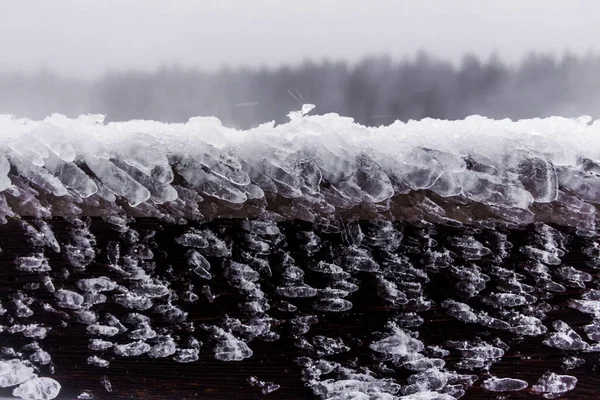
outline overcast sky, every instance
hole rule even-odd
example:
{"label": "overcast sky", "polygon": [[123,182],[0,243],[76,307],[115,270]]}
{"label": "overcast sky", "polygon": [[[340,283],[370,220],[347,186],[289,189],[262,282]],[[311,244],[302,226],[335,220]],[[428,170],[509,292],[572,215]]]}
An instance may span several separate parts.
{"label": "overcast sky", "polygon": [[505,61],[516,62],[529,50],[562,54],[567,48],[578,54],[594,51],[600,53],[600,0],[341,0],[100,0],[0,0],[0,70],[17,70],[34,71],[45,67],[66,75],[95,76],[109,69],[154,68],[162,64],[174,64],[211,70],[224,66],[272,66],[310,59],[355,60],[367,54],[389,54],[395,59],[413,56],[420,48],[442,58],[458,61],[466,51],[486,57],[495,50]]}

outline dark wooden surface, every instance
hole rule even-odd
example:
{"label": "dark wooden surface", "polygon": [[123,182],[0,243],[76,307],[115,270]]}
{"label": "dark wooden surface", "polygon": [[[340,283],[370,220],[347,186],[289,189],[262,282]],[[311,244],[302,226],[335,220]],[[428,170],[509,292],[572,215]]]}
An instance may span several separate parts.
{"label": "dark wooden surface", "polygon": [[[199,362],[182,364],[169,359],[115,357],[107,370],[87,365],[86,358],[94,353],[87,349],[89,337],[85,331],[85,325],[72,322],[61,328],[59,321],[43,314],[39,318],[54,329],[40,344],[51,354],[55,370],[53,376],[42,370],[42,376],[51,376],[63,385],[60,398],[74,398],[84,390],[90,390],[96,399],[310,399],[316,398],[301,379],[302,372],[295,359],[304,354],[294,346],[293,339],[284,333],[277,342],[254,341],[250,343],[254,356],[241,362],[222,362],[214,359],[211,344],[203,344]],[[511,346],[500,362],[493,365],[490,372],[495,375],[524,379],[532,385],[546,371],[561,373],[561,359],[568,353],[542,345],[542,337],[522,338],[500,332],[487,331],[480,326],[466,324],[448,316],[438,305],[420,314],[426,321],[418,330],[422,340],[428,344],[442,344],[447,340],[499,337]],[[340,315],[321,315],[309,335],[320,334],[341,337],[353,344],[352,351],[339,359],[356,358],[366,365],[374,364],[367,346],[373,339],[373,332],[382,331],[391,312],[376,295],[372,278],[364,275],[359,291],[352,295],[353,309]],[[28,254],[31,249],[18,223],[12,221],[0,227],[0,295],[4,303],[25,284],[34,281],[31,275],[17,272],[14,267],[14,257]],[[171,265],[176,273],[187,268],[182,249],[175,245],[173,238],[182,233],[187,227],[165,225],[153,220],[143,219],[131,224],[138,232],[157,231],[154,239],[157,270],[161,271]],[[225,314],[234,314],[241,297],[224,279],[217,276],[211,283],[212,292],[220,297],[213,303],[201,300],[187,307],[189,318],[197,324],[220,322]],[[600,359],[598,353],[578,354],[587,361],[584,366],[565,373],[576,376],[579,381],[575,390],[561,397],[567,399],[595,399],[600,397],[600,377],[597,370]],[[118,235],[111,225],[96,218],[91,225],[99,251],[94,262],[83,272],[74,274],[63,282],[66,286],[86,275],[111,275],[106,268],[106,246],[109,240],[118,240]],[[582,326],[590,322],[590,317],[566,306],[566,301],[579,295],[581,289],[570,289],[548,301],[556,309],[548,313],[549,320],[544,323],[550,327],[553,320],[563,320],[580,332]],[[428,285],[427,294],[438,303],[448,296],[454,295],[454,280],[440,273]],[[250,376],[281,385],[278,390],[266,396],[247,383]],[[489,399],[498,396],[480,389],[481,378],[466,394],[465,399]],[[15,335],[0,332],[0,346],[18,347],[28,342]],[[67,222],[56,219],[51,223],[61,242],[67,240]],[[46,253],[54,269],[66,262],[63,254]],[[568,254],[568,264],[588,270],[576,252]],[[527,391],[505,394],[510,399],[542,398]],[[40,289],[36,294],[38,300],[53,303],[53,297]],[[118,314],[123,312],[117,304],[105,304],[103,311]],[[112,392],[108,393],[101,383],[101,376],[107,376],[112,384]],[[526,230],[514,234],[513,241],[527,236]],[[232,230],[236,231],[236,222],[220,221]],[[10,389],[1,389],[0,395],[10,395]],[[274,289],[264,282],[265,293]],[[395,376],[401,383],[405,377],[400,374]],[[156,319],[154,326],[166,323]],[[182,282],[173,282],[174,286],[185,284]],[[452,363],[452,355],[445,360]],[[283,319],[287,317],[273,313]]]}

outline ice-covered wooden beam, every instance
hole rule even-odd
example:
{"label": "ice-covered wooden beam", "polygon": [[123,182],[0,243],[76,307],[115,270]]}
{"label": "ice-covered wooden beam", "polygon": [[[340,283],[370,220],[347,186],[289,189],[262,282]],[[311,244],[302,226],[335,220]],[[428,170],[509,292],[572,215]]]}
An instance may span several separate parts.
{"label": "ice-covered wooden beam", "polygon": [[597,218],[596,205],[600,203],[600,122],[584,117],[573,119],[557,117],[517,121],[495,120],[474,116],[459,121],[423,120],[378,127],[365,127],[335,114],[309,117],[310,105],[302,111],[290,114],[290,122],[280,125],[268,123],[251,130],[241,131],[224,127],[217,118],[192,118],[186,123],[169,124],[150,121],[104,123],[102,116],[90,115],[72,119],[56,114],[40,122],[0,115],[0,217],[21,216],[110,216],[153,217],[172,222],[209,219],[258,217],[271,213],[282,218],[311,220],[344,213],[372,218],[374,214],[401,220],[424,220],[449,223],[524,224],[540,221],[578,228],[582,231],[595,230]]}

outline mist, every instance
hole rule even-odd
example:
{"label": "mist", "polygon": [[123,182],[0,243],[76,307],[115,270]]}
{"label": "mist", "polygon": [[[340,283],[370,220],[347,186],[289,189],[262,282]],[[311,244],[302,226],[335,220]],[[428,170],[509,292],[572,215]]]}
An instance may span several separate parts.
{"label": "mist", "polygon": [[556,115],[571,117],[585,115],[598,116],[600,102],[600,55],[577,56],[567,53],[561,57],[533,53],[517,64],[504,63],[497,55],[484,60],[474,55],[465,55],[457,67],[450,61],[437,58],[422,52],[411,59],[396,62],[387,56],[365,58],[357,63],[339,62],[308,62],[275,68],[253,68],[223,69],[213,72],[177,67],[163,67],[151,72],[138,70],[109,72],[95,79],[69,78],[47,71],[36,73],[0,73],[0,113],[39,119],[56,112],[73,117],[86,113],[105,113],[109,122],[136,119],[149,119],[167,122],[184,122],[194,116],[215,116],[231,127],[246,129],[268,121],[285,122],[287,113],[298,108],[304,103],[314,103],[319,114],[333,112],[352,117],[361,124],[372,126],[428,117],[444,119],[459,119],[475,114],[496,118],[518,119]]}

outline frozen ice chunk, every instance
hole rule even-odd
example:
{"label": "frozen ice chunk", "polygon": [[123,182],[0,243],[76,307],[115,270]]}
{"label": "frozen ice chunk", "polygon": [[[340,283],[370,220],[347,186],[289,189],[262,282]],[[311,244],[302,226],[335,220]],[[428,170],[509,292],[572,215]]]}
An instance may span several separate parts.
{"label": "frozen ice chunk", "polygon": [[190,249],[186,254],[189,266],[192,268],[192,271],[202,278],[208,280],[212,279],[212,275],[210,272],[211,267],[209,262],[204,256],[194,249]]}
{"label": "frozen ice chunk", "polygon": [[222,361],[239,361],[251,357],[253,353],[246,343],[238,339],[230,333],[226,333],[222,338],[222,339],[214,349],[216,359]]}
{"label": "frozen ice chunk", "polygon": [[276,290],[277,295],[284,297],[295,298],[299,298],[312,297],[316,296],[318,292],[317,289],[311,287],[307,285],[302,285],[298,286],[292,286],[278,287]]}
{"label": "frozen ice chunk", "polygon": [[116,327],[106,325],[94,324],[92,325],[88,325],[87,330],[88,333],[93,335],[97,335],[111,337],[116,335],[119,333],[119,329]]}
{"label": "frozen ice chunk", "polygon": [[152,347],[148,352],[148,356],[154,358],[162,358],[174,355],[177,349],[175,342],[170,338],[162,342],[157,344]]}
{"label": "frozen ice chunk", "polygon": [[64,289],[61,289],[53,293],[55,297],[56,297],[58,301],[58,305],[64,308],[73,309],[82,309],[84,302],[84,297],[80,294],[76,292]]}
{"label": "frozen ice chunk", "polygon": [[35,184],[43,188],[56,196],[65,196],[68,192],[64,185],[55,176],[51,174],[45,169],[39,166],[34,165],[19,157],[11,157],[11,163],[16,169],[19,175],[29,180]]}
{"label": "frozen ice chunk", "polygon": [[39,365],[48,365],[51,361],[51,357],[49,353],[41,349],[37,349],[29,358],[30,361]]}
{"label": "frozen ice chunk", "polygon": [[393,324],[389,326],[393,334],[382,339],[372,343],[369,347],[374,351],[388,355],[394,358],[403,358],[408,360],[414,357],[419,352],[423,350],[424,346],[422,342],[410,336],[403,330]]}
{"label": "frozen ice chunk", "polygon": [[56,380],[45,377],[36,377],[22,384],[13,390],[13,396],[19,397],[25,400],[50,400],[56,398],[60,392],[61,386]]}
{"label": "frozen ice chunk", "polygon": [[521,161],[518,167],[519,178],[525,189],[529,191],[537,203],[547,203],[556,200],[558,196],[558,178],[553,165],[550,161],[536,157],[531,157]]}
{"label": "frozen ice chunk", "polygon": [[0,154],[0,191],[3,191],[11,186],[12,186],[12,184],[11,180],[7,176],[10,170],[10,165],[4,154]]}
{"label": "frozen ice chunk", "polygon": [[[197,361],[199,358],[199,349],[193,348],[189,348],[187,349],[178,349],[176,354],[173,358],[174,361],[182,363],[189,363]],[[227,360],[221,360],[224,361],[229,361]]]}
{"label": "frozen ice chunk", "polygon": [[13,359],[6,361],[0,361],[0,388],[5,388],[14,386],[31,379],[35,377],[34,369],[27,364],[17,359]]}
{"label": "frozen ice chunk", "polygon": [[88,365],[104,368],[108,367],[110,365],[109,361],[95,355],[87,358],[87,361]]}
{"label": "frozen ice chunk", "polygon": [[114,346],[113,350],[115,354],[119,356],[132,357],[140,356],[146,353],[150,350],[151,346],[144,342],[140,341],[135,341],[137,342],[132,342],[127,344],[123,344]]}
{"label": "frozen ice chunk", "polygon": [[344,312],[350,310],[352,307],[352,303],[347,300],[339,298],[322,298],[313,303],[313,308],[320,311],[331,312]]}
{"label": "frozen ice chunk", "polygon": [[513,378],[500,378],[492,377],[494,378],[489,378],[482,382],[482,386],[485,390],[493,392],[504,392],[519,391],[524,389],[528,387],[528,383],[522,380]]}
{"label": "frozen ice chunk", "polygon": [[101,339],[91,339],[89,344],[88,347],[90,350],[97,351],[104,351],[113,347],[114,345],[112,342]]}
{"label": "frozen ice chunk", "polygon": [[76,193],[83,198],[87,198],[97,193],[99,189],[97,184],[78,166],[74,163],[70,162],[65,162],[57,157],[50,156],[49,158],[45,160],[44,168],[59,180],[63,185]]}
{"label": "frozen ice chunk", "polygon": [[100,381],[103,386],[107,392],[112,392],[112,385],[109,379],[106,375],[104,375],[100,377]]}
{"label": "frozen ice chunk", "polygon": [[117,294],[113,297],[115,302],[129,309],[139,310],[141,311],[149,309],[155,304],[152,301],[148,296],[138,294],[131,292],[121,294]]}
{"label": "frozen ice chunk", "polygon": [[15,258],[15,262],[18,270],[26,272],[47,272],[51,270],[46,258],[42,254],[34,256],[20,257]]}
{"label": "frozen ice chunk", "polygon": [[589,348],[589,344],[582,340],[581,336],[574,331],[571,327],[564,322],[559,320],[554,322],[553,325],[556,331],[550,334],[543,342],[546,346],[567,350],[585,350]]}
{"label": "frozen ice chunk", "polygon": [[537,393],[541,393],[544,397],[549,399],[558,398],[567,392],[573,390],[576,386],[578,380],[576,377],[567,375],[560,375],[553,373],[546,373],[539,379],[538,383],[531,388],[532,392]]}
{"label": "frozen ice chunk", "polygon": [[108,160],[91,156],[85,158],[86,164],[90,169],[103,184],[114,193],[127,199],[132,206],[136,206],[143,202],[147,201],[151,195],[149,191],[125,172]]}
{"label": "frozen ice chunk", "polygon": [[101,276],[102,277],[81,279],[77,282],[77,286],[82,290],[86,292],[99,292],[110,291],[114,290],[118,285],[107,277]]}

